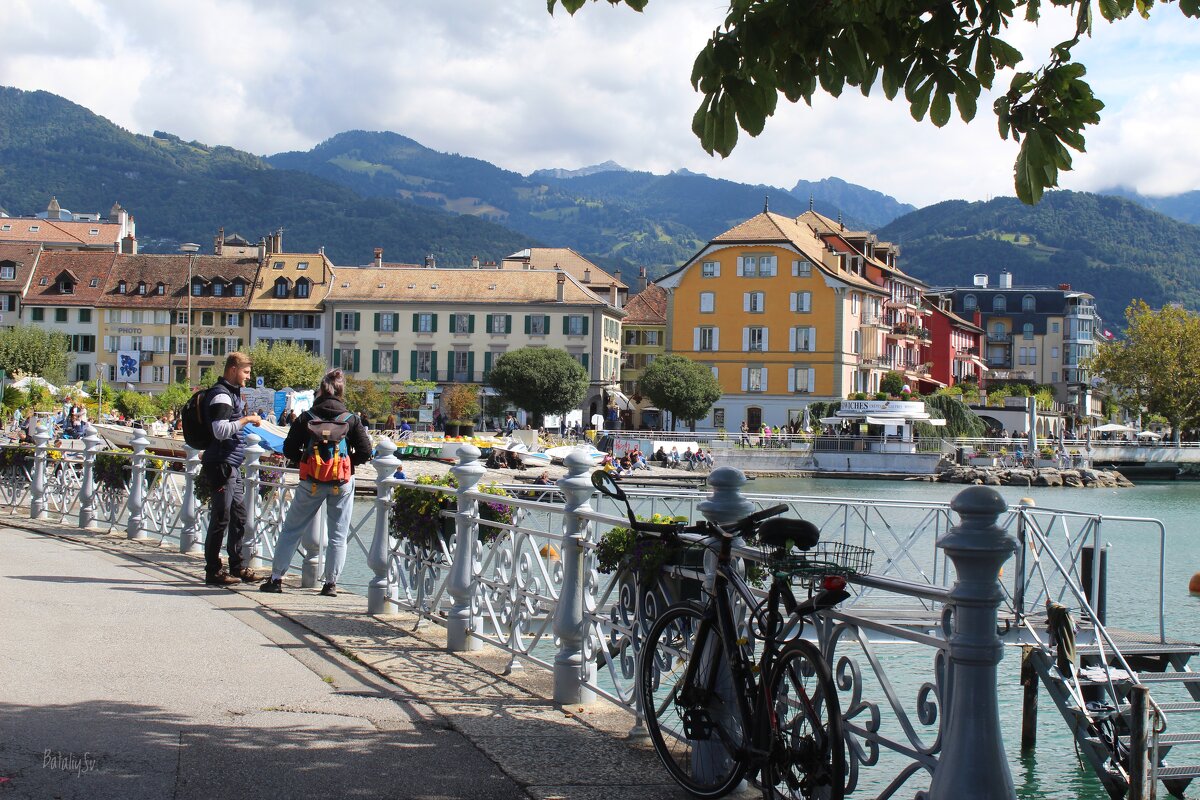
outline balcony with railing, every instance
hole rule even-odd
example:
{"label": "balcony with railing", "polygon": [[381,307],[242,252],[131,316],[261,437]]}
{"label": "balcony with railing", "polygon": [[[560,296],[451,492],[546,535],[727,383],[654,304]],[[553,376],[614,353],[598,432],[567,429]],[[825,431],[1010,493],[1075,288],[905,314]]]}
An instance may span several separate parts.
{"label": "balcony with railing", "polygon": [[927,341],[931,340],[931,333],[927,328],[907,322],[899,322],[892,326],[891,330],[888,334],[889,338],[898,339],[907,338],[916,340]]}
{"label": "balcony with railing", "polygon": [[1011,345],[1012,341],[1012,333],[1005,331],[991,331],[987,333],[987,339],[990,344],[1000,344]]}

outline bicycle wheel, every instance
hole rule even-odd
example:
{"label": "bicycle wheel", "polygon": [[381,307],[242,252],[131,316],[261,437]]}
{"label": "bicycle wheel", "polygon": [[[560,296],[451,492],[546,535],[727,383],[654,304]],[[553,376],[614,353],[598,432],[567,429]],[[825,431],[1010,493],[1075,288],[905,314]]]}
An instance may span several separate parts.
{"label": "bicycle wheel", "polygon": [[[706,798],[722,797],[738,785],[748,766],[744,756],[748,730],[739,708],[722,636],[714,623],[705,622],[703,610],[691,602],[669,606],[651,628],[639,661],[638,690],[649,734],[655,750],[674,780],[694,795]],[[693,660],[696,664],[692,681],[685,680]]]}
{"label": "bicycle wheel", "polygon": [[775,662],[770,681],[775,718],[770,758],[762,777],[766,796],[791,800],[843,800],[846,768],[846,752],[842,729],[842,720],[835,687],[828,668],[817,647],[804,639],[788,644]]}

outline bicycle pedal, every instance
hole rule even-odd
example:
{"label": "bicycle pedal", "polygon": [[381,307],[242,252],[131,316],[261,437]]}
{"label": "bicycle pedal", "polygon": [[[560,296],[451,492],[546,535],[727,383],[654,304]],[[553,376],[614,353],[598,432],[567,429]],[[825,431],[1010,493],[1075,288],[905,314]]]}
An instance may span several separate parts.
{"label": "bicycle pedal", "polygon": [[682,727],[685,738],[694,741],[706,741],[712,738],[715,726],[705,710],[701,709],[685,709],[682,713]]}

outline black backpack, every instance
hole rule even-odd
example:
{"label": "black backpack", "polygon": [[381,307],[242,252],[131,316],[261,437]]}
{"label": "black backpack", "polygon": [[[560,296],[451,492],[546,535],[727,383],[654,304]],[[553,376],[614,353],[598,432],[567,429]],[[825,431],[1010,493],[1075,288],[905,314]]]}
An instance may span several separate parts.
{"label": "black backpack", "polygon": [[206,389],[201,389],[194,392],[185,405],[182,412],[182,426],[184,439],[188,446],[198,450],[205,450],[212,446],[215,442],[212,432],[212,427],[207,415],[207,407],[211,391],[225,391],[218,385]]}

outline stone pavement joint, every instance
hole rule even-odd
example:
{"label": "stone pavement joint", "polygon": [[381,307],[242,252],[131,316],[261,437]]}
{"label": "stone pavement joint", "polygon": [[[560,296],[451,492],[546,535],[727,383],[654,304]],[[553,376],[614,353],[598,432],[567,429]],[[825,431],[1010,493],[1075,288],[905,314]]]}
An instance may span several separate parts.
{"label": "stone pavement joint", "polygon": [[[361,796],[347,785],[295,778],[334,758],[346,771],[317,770],[317,774],[374,776],[369,793],[395,797],[507,797],[504,780],[521,796],[538,799],[605,800],[690,797],[671,781],[645,739],[628,739],[634,717],[606,701],[563,709],[552,702],[552,674],[533,664],[505,675],[511,656],[492,647],[460,654],[446,651],[445,628],[407,614],[376,618],[365,614],[365,598],[343,591],[329,599],[288,580],[283,594],[260,593],[255,585],[227,589],[203,586],[203,560],[148,542],[41,521],[13,518],[0,531],[0,544],[27,530],[107,557],[122,566],[137,565],[128,583],[113,588],[135,592],[164,592],[173,603],[203,599],[243,624],[262,646],[286,654],[324,684],[313,694],[222,713],[223,727],[195,727],[181,720],[182,730],[172,733],[178,766],[171,770],[177,792],[133,794],[124,780],[113,797],[260,797],[263,790],[282,796]],[[238,788],[248,754],[264,735],[271,744],[272,774],[288,772],[280,786],[247,784]],[[0,733],[5,733],[5,718],[54,713],[32,702],[15,713],[0,690]],[[52,618],[79,612],[68,604],[70,580],[40,612]],[[209,665],[182,664],[169,647],[158,667],[186,683],[190,669]],[[0,738],[0,776],[8,777],[13,755]],[[19,568],[10,556],[0,559],[1,583]],[[101,797],[105,794],[71,794],[72,785],[63,778],[64,797]],[[207,698],[226,705],[251,687],[238,686],[233,698]],[[443,756],[430,761],[430,744]],[[421,752],[406,759],[392,752]],[[147,637],[162,637],[162,631],[147,630]],[[88,659],[88,652],[75,652],[70,657]],[[137,766],[129,766],[128,777],[137,776]],[[322,736],[333,729],[342,736]]]}

